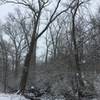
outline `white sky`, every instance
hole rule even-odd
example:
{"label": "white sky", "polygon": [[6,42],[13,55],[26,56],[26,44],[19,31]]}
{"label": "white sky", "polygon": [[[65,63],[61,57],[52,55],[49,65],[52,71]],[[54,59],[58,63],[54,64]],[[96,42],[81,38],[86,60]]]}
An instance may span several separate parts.
{"label": "white sky", "polygon": [[0,8],[0,20],[4,20],[8,13],[8,12],[12,12],[14,10],[14,6],[13,6],[9,4],[10,5],[7,4],[5,5],[1,5]]}
{"label": "white sky", "polygon": [[[9,12],[13,12],[15,7],[14,5],[8,4],[10,5],[7,4],[5,5],[1,5],[0,8],[0,20],[4,20],[8,13]],[[100,6],[100,0],[92,0],[90,8],[91,8],[92,12],[96,11],[94,10],[97,9],[98,6]]]}
{"label": "white sky", "polygon": [[92,0],[91,2],[91,6],[90,7],[92,11],[93,12],[97,10],[98,6],[100,6],[100,0]]}

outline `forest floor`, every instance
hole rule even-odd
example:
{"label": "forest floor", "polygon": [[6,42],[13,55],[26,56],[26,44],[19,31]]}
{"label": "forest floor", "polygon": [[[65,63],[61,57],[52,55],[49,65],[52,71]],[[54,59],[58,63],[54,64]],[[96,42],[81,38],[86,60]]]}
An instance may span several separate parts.
{"label": "forest floor", "polygon": [[[8,94],[0,93],[0,100],[30,100],[28,99],[27,99],[23,96],[15,94],[17,93],[13,94]],[[95,75],[94,79],[89,79],[93,81],[94,86],[96,90],[96,92],[98,96],[97,98],[89,99],[84,98],[86,99],[83,98],[82,100],[100,100],[100,95],[99,97],[100,93],[100,73],[99,75]],[[42,95],[44,96],[40,99],[43,100],[65,100],[63,96],[57,97],[53,97],[49,95]]]}
{"label": "forest floor", "polygon": [[[28,99],[27,99],[24,97],[20,95],[14,94],[8,94],[0,93],[0,100],[30,100]],[[40,99],[37,100],[66,100],[66,99],[59,97],[61,98],[53,98],[49,96],[48,97],[44,96],[46,97],[43,97]],[[84,98],[86,99],[83,98],[82,100],[100,100],[98,99],[100,98],[96,99],[97,98],[92,99],[88,99]],[[70,100],[72,100],[71,98]],[[68,100],[69,100],[69,99],[68,98]]]}
{"label": "forest floor", "polygon": [[22,96],[14,94],[5,94],[1,93],[0,96],[0,100],[29,100],[27,99],[26,99]]}
{"label": "forest floor", "polygon": [[[30,99],[26,99],[22,96],[14,94],[2,94],[1,92],[0,96],[0,100],[28,100]],[[64,99],[49,99],[45,98],[43,99],[43,97],[41,100],[66,100]],[[91,100],[89,99],[81,99],[84,100]],[[90,99],[93,100],[99,100],[97,99]]]}

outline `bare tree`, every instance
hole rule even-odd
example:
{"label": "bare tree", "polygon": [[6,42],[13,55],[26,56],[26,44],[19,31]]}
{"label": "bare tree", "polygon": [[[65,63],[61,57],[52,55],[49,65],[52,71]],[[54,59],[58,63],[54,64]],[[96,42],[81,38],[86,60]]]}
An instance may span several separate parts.
{"label": "bare tree", "polygon": [[[79,8],[83,3],[84,5],[84,2],[80,0],[77,0],[73,3],[75,4],[71,7],[72,21],[72,33],[71,31],[72,43],[74,52],[75,64],[76,69],[76,73],[75,77],[76,75],[77,88],[78,96],[78,100],[81,100],[80,89],[78,89],[82,86],[83,88],[84,85],[84,81],[83,83],[81,72],[80,65],[79,61],[80,63],[79,58],[78,46],[77,48],[78,44],[77,46],[76,35],[76,23],[75,22],[76,18],[75,20],[77,13],[77,12]],[[86,0],[85,2],[87,2]]]}
{"label": "bare tree", "polygon": [[5,34],[7,34],[10,38],[13,44],[15,52],[14,57],[15,55],[15,76],[19,75],[18,74],[18,68],[20,64],[21,60],[20,62],[22,52],[24,51],[22,50],[26,48],[26,43],[24,46],[24,41],[25,39],[22,33],[21,29],[21,27],[19,31],[19,27],[20,27],[16,21],[15,17],[11,14],[9,14],[7,21],[5,24],[6,25],[3,25],[4,30]]}
{"label": "bare tree", "polygon": [[7,80],[8,72],[8,49],[6,43],[7,42],[3,40],[1,36],[0,45],[2,49],[2,53],[3,67],[3,78],[4,90],[5,94],[7,91],[7,84],[8,78]]}

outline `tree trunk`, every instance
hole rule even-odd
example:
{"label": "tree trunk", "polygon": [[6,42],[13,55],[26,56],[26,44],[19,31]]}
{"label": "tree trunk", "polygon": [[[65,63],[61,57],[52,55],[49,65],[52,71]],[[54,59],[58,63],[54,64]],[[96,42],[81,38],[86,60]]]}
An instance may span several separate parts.
{"label": "tree trunk", "polygon": [[80,100],[79,89],[79,84],[82,83],[81,74],[81,70],[79,65],[79,61],[78,50],[76,42],[75,31],[75,16],[71,16],[73,17],[72,20],[72,39],[73,43],[74,55],[75,62],[76,72],[75,77],[77,78],[74,78],[78,80],[76,80],[77,86],[77,90],[78,96],[78,100]]}
{"label": "tree trunk", "polygon": [[47,67],[48,59],[48,46],[46,50],[45,62],[45,63]]}
{"label": "tree trunk", "polygon": [[15,66],[15,79],[17,77],[18,73],[18,59],[19,61],[17,52],[16,50],[16,54],[15,57],[16,55]]}
{"label": "tree trunk", "polygon": [[78,100],[81,100],[80,91],[80,87],[83,87],[84,85],[84,83],[82,79],[81,71],[79,61],[79,57],[77,45],[76,40],[76,36],[75,32],[76,34],[75,29],[75,19],[76,13],[78,9],[79,5],[79,0],[78,2],[75,9],[74,8],[74,13],[72,10],[72,31],[71,35],[72,37],[72,41],[74,53],[75,63],[76,71],[75,78],[76,76],[77,90],[78,96]]}
{"label": "tree trunk", "polygon": [[36,54],[37,42],[35,41],[33,49],[33,52],[31,60],[31,63],[35,68],[36,64]]}
{"label": "tree trunk", "polygon": [[6,93],[7,87],[7,73],[8,61],[7,52],[5,52],[7,51],[3,52],[3,69],[4,67],[3,71],[3,75],[4,87],[4,93]]}
{"label": "tree trunk", "polygon": [[35,39],[35,33],[33,33],[31,41],[29,48],[29,50],[27,54],[24,62],[24,66],[22,75],[20,85],[20,93],[22,93],[23,94],[26,86],[28,75],[30,64],[31,59],[33,54],[33,50],[35,45],[36,40]]}

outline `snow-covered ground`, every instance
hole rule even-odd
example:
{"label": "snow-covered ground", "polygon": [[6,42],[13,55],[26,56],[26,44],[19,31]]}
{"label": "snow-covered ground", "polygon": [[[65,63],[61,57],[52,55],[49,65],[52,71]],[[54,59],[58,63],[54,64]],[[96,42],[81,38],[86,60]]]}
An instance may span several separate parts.
{"label": "snow-covered ground", "polygon": [[[28,99],[27,99],[22,96],[14,94],[6,94],[0,93],[0,100],[30,100]],[[48,97],[44,96],[46,97],[41,98],[41,100],[65,100],[63,97],[57,98]],[[91,100],[100,100],[98,99],[94,99],[96,98],[92,99]],[[87,99],[83,99],[81,100],[85,100]],[[86,100],[90,100],[91,99],[88,99]]]}
{"label": "snow-covered ground", "polygon": [[1,92],[0,96],[0,100],[29,100],[27,99],[26,99],[22,96],[14,94],[2,94]]}
{"label": "snow-covered ground", "polygon": [[[13,94],[6,94],[0,93],[0,100],[28,100],[30,99],[26,99],[25,97],[19,95]],[[43,100],[66,100],[62,98],[57,99],[59,98],[46,97],[46,96],[40,99]]]}

